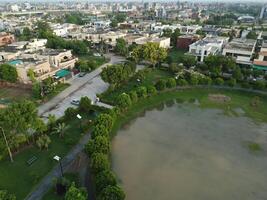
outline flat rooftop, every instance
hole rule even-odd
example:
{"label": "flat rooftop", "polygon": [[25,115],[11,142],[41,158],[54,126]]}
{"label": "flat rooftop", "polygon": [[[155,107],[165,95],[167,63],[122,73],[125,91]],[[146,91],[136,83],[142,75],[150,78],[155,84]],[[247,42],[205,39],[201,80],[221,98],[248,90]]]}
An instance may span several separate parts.
{"label": "flat rooftop", "polygon": [[233,49],[240,50],[253,51],[255,44],[256,44],[256,40],[250,39],[235,39],[233,40],[225,46],[225,49]]}

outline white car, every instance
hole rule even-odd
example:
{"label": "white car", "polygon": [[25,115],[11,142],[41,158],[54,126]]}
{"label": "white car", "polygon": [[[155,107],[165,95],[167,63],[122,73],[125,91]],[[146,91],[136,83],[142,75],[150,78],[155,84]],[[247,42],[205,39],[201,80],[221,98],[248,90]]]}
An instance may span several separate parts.
{"label": "white car", "polygon": [[80,100],[74,99],[71,101],[72,106],[73,105],[74,105],[78,106],[80,102]]}

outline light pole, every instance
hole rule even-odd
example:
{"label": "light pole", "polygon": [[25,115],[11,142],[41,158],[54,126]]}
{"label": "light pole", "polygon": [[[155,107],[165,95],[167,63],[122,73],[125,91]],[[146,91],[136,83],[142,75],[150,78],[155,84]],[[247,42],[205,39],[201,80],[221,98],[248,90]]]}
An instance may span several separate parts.
{"label": "light pole", "polygon": [[0,125],[0,128],[2,132],[6,145],[9,155],[11,162],[13,162],[13,158],[9,145],[5,134],[4,130]]}
{"label": "light pole", "polygon": [[82,121],[82,116],[79,114],[76,115],[76,116],[79,120],[80,122],[80,129],[82,129],[82,125],[81,122],[82,123],[81,119]]}
{"label": "light pole", "polygon": [[63,176],[63,169],[61,161],[61,157],[60,157],[56,155],[56,156],[53,157],[53,159],[57,161],[58,162],[59,162],[61,174],[62,178]]}

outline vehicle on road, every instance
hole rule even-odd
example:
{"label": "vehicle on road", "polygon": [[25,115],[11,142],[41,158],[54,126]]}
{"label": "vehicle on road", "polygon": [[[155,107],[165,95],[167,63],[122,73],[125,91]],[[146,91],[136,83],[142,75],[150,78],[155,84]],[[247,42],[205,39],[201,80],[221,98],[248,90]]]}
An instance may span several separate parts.
{"label": "vehicle on road", "polygon": [[74,105],[78,106],[80,102],[80,100],[74,99],[71,101],[72,106],[73,105]]}
{"label": "vehicle on road", "polygon": [[80,72],[78,76],[80,77],[84,77],[86,74],[86,72]]}

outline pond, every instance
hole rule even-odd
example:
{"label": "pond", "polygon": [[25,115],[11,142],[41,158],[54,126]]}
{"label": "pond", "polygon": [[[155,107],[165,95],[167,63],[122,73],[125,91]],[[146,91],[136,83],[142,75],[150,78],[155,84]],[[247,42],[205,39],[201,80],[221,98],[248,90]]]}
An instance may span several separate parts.
{"label": "pond", "polygon": [[[236,115],[226,115],[224,111],[217,109],[204,109],[193,103],[181,103],[175,104],[169,103],[169,104],[147,111],[121,128],[113,139],[112,148],[112,166],[122,186],[126,193],[126,200],[227,200],[260,200],[267,199],[267,124],[260,124],[256,123],[251,119],[244,116],[244,112],[237,112]],[[254,151],[248,147],[250,143],[260,145],[260,150]]]}

